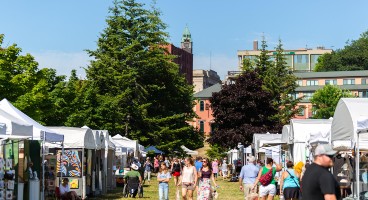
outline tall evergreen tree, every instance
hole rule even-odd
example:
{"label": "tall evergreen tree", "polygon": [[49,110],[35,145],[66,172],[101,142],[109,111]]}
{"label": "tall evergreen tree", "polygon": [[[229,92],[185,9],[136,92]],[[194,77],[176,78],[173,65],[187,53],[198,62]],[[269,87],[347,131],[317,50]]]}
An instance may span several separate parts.
{"label": "tall evergreen tree", "polygon": [[102,128],[110,130],[112,134],[123,134],[127,132],[129,137],[137,139],[144,145],[156,145],[160,148],[166,150],[178,148],[183,144],[191,148],[196,148],[202,145],[202,139],[187,122],[195,116],[192,109],[193,95],[192,97],[193,88],[187,84],[184,77],[180,75],[178,66],[172,62],[174,56],[168,55],[165,48],[168,35],[164,30],[166,26],[160,19],[160,12],[152,6],[150,10],[144,8],[144,4],[138,3],[134,0],[123,0],[121,1],[114,1],[114,5],[110,10],[111,15],[106,20],[107,24],[98,41],[96,50],[87,50],[94,59],[87,70],[88,84],[85,98],[90,105],[81,112],[82,120],[76,116],[69,124],[79,124],[83,122],[93,128]]}

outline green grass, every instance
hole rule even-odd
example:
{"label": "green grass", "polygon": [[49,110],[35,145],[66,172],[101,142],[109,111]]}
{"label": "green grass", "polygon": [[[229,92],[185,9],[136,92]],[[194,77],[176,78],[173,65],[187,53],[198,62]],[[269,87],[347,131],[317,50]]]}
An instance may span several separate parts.
{"label": "green grass", "polygon": [[[218,178],[217,183],[220,187],[217,190],[219,194],[218,199],[221,200],[243,200],[244,198],[243,194],[239,189],[239,183],[233,182],[228,182],[228,180],[222,181],[222,178]],[[143,199],[158,199],[158,184],[156,180],[156,177],[152,177],[150,185],[146,182],[144,186],[144,195]],[[109,192],[107,195],[100,197],[92,198],[88,198],[92,200],[113,199],[128,199],[122,197],[122,192],[123,188],[119,187],[114,190]],[[169,186],[169,199],[171,200],[175,200],[175,193],[174,180],[172,179]],[[194,194],[194,196],[193,200],[196,200],[196,194]],[[278,197],[276,197],[275,200],[278,200]]]}

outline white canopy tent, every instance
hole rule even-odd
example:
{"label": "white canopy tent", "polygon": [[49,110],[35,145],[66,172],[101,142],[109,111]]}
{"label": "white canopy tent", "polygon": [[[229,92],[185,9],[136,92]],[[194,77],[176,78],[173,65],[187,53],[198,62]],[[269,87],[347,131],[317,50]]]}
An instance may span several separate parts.
{"label": "white canopy tent", "polygon": [[64,148],[77,148],[92,149],[96,149],[96,147],[95,138],[91,129],[89,128],[81,128],[69,127],[65,127],[59,126],[61,127],[47,127],[49,130],[61,133],[64,135]]}
{"label": "white canopy tent", "polygon": [[268,133],[264,134],[256,133],[257,134],[253,134],[253,141],[255,152],[255,153],[264,152],[266,148],[262,148],[265,147],[274,146],[279,145],[284,143],[281,139],[282,135],[280,134],[274,134]]}
{"label": "white canopy tent", "polygon": [[287,144],[290,144],[291,143],[290,136],[290,125],[284,125],[282,131],[281,141]]}
{"label": "white canopy tent", "polygon": [[291,153],[294,163],[296,163],[300,161],[304,162],[306,161],[306,157],[310,157],[311,151],[311,146],[319,143],[329,143],[330,139],[332,119],[292,119],[290,123],[289,142],[291,144]]}
{"label": "white canopy tent", "polygon": [[134,150],[134,156],[137,157],[140,155],[139,152],[139,145],[137,140],[132,140],[128,138],[122,136],[118,134],[113,137],[112,138],[114,142],[115,145],[117,146],[130,148]]}
{"label": "white canopy tent", "polygon": [[10,136],[10,135],[15,136],[24,136],[28,138],[32,138],[33,134],[33,126],[27,123],[26,123],[19,119],[0,109],[0,122],[2,125],[2,134]]}
{"label": "white canopy tent", "polygon": [[189,155],[198,155],[198,151],[195,151],[191,150],[183,145],[181,147],[184,152]]}
{"label": "white canopy tent", "polygon": [[22,112],[13,106],[7,99],[4,99],[0,101],[0,109],[8,113],[24,122],[33,126],[33,140],[42,140],[43,137],[46,142],[63,142],[64,139],[62,134],[58,134],[58,132],[53,131],[43,126]]}
{"label": "white canopy tent", "polygon": [[[336,107],[332,124],[331,135],[331,139],[333,147],[337,149],[353,149],[355,144],[357,140],[358,119],[365,116],[368,116],[368,98],[341,98]],[[360,137],[360,143],[359,145],[361,149],[368,149],[368,135],[364,134]]]}

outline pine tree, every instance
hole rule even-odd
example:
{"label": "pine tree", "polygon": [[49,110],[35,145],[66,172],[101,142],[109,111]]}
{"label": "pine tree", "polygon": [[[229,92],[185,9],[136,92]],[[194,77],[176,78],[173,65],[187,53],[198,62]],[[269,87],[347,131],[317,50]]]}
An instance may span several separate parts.
{"label": "pine tree", "polygon": [[106,20],[107,26],[101,34],[97,44],[99,48],[87,51],[94,59],[87,70],[88,85],[85,99],[90,105],[81,112],[79,116],[83,116],[84,120],[75,115],[75,120],[71,120],[70,124],[79,124],[83,122],[90,127],[107,129],[114,135],[118,133],[140,141],[144,145],[155,145],[164,150],[171,150],[184,145],[190,148],[196,148],[202,145],[202,139],[187,122],[195,116],[192,109],[193,95],[193,87],[187,84],[184,77],[180,75],[178,66],[172,61],[174,56],[168,55],[165,48],[168,35],[164,30],[167,26],[159,19],[160,13],[154,6],[146,10],[144,4],[138,3],[134,0],[124,0],[122,1],[114,1],[114,5],[110,10],[111,15]]}

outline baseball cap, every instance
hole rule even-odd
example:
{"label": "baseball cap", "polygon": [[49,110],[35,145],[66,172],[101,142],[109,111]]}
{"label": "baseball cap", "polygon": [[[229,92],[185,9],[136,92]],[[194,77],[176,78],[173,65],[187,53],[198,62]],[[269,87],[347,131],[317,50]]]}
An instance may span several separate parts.
{"label": "baseball cap", "polygon": [[250,162],[254,162],[255,161],[255,157],[254,156],[250,156],[248,160]]}
{"label": "baseball cap", "polygon": [[315,152],[315,156],[320,155],[333,155],[337,153],[337,151],[333,150],[331,145],[327,144],[320,144],[316,147]]}

